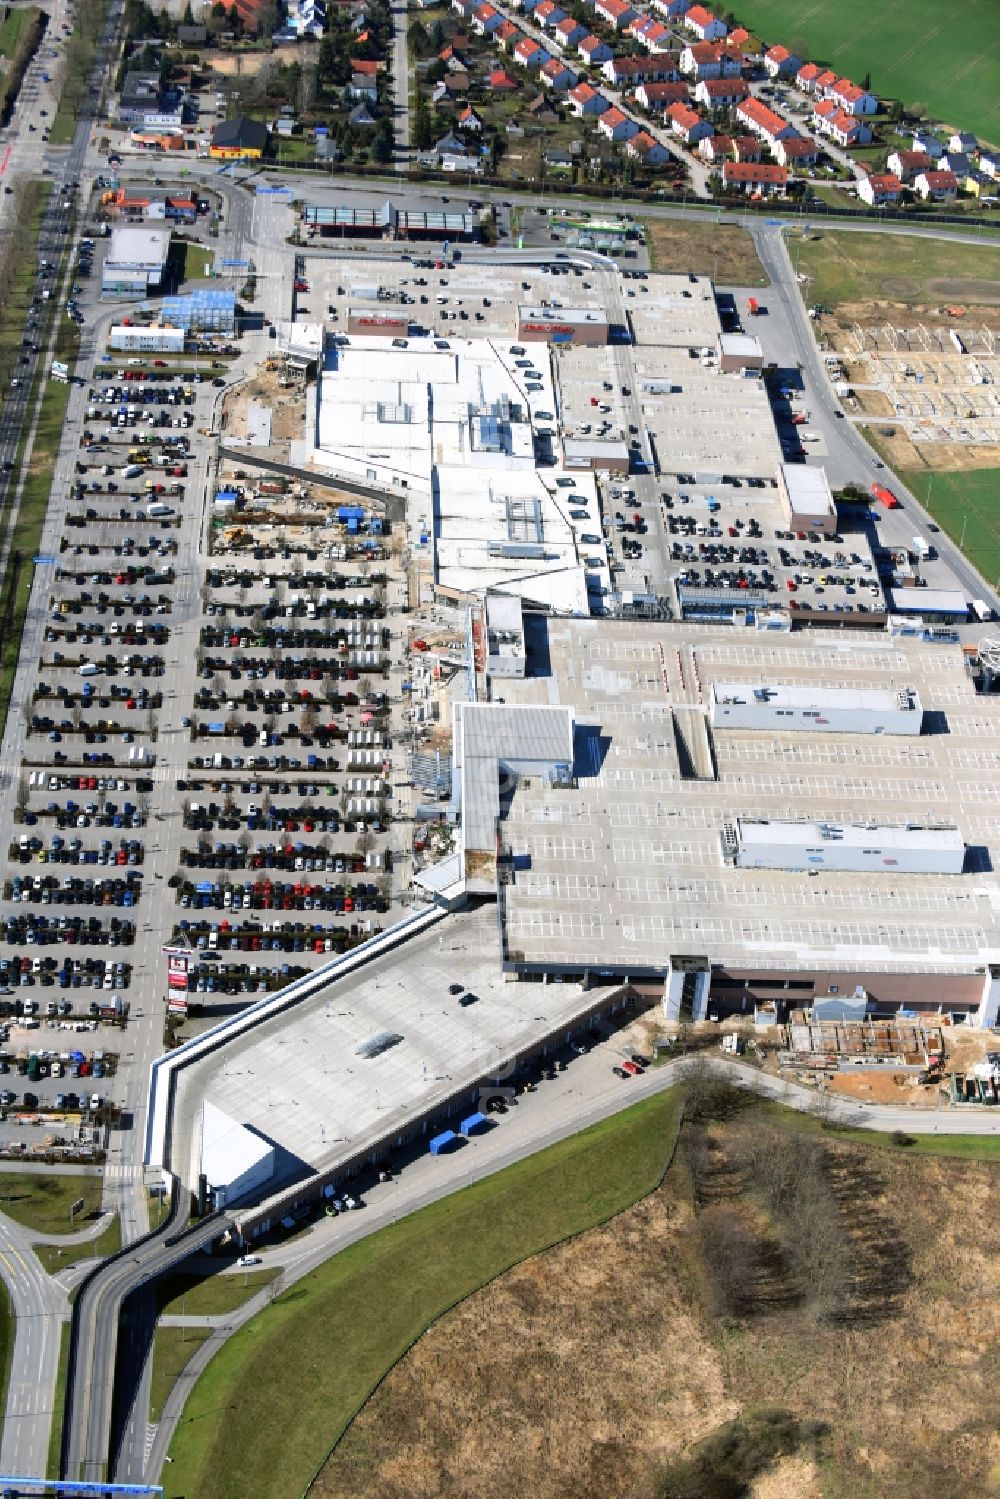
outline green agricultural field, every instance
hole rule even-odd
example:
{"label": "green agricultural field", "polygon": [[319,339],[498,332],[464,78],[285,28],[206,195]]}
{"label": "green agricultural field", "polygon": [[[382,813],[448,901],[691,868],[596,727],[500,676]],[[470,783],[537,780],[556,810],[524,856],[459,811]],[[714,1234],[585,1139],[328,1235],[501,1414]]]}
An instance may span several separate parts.
{"label": "green agricultural field", "polygon": [[839,0],[838,4],[817,5],[814,0],[748,0],[734,8],[740,22],[770,44],[778,43],[860,81],[869,73],[873,90],[882,97],[897,98],[907,105],[924,104],[931,117],[973,132],[990,143],[1000,143],[1000,22],[996,0],[969,0],[954,11],[931,0],[893,0],[876,8],[867,0]]}
{"label": "green agricultural field", "polygon": [[1000,254],[995,243],[979,243],[970,237],[968,243],[910,235],[883,233],[863,233],[819,227],[805,240],[796,233],[789,235],[789,251],[795,268],[811,278],[805,287],[806,300],[837,308],[838,304],[883,301],[906,303],[912,306],[1000,301]]}
{"label": "green agricultural field", "polygon": [[1000,469],[981,469],[956,472],[902,471],[901,478],[950,537],[960,545],[970,560],[991,586],[996,586],[1000,578]]}

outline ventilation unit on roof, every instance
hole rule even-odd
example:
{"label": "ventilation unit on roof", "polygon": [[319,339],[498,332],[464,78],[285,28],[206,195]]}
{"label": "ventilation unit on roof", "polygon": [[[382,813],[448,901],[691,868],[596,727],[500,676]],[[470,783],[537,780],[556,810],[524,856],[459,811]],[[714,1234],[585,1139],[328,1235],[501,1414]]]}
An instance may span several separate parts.
{"label": "ventilation unit on roof", "polygon": [[357,1056],[367,1059],[373,1059],[403,1041],[403,1035],[389,1031],[382,1031],[358,1045],[355,1051]]}

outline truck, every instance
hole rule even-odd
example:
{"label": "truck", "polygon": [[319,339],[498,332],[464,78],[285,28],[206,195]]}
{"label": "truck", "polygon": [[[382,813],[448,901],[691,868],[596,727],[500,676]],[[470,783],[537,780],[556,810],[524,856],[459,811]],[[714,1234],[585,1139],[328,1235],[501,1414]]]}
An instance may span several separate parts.
{"label": "truck", "polygon": [[803,430],[798,433],[799,440],[803,443],[815,443],[820,441],[820,434],[811,430]]}
{"label": "truck", "polygon": [[749,316],[759,316],[761,309],[757,298],[749,297],[747,301],[747,308]]}
{"label": "truck", "polygon": [[136,463],[131,463],[123,467],[122,471],[122,478],[129,478],[138,477],[143,471],[143,466]]}
{"label": "truck", "polygon": [[151,518],[168,516],[173,514],[173,508],[161,501],[154,501],[145,507],[145,512],[147,516]]}
{"label": "truck", "polygon": [[982,622],[989,622],[993,617],[993,610],[984,599],[972,599],[970,606],[972,611],[976,618]]}
{"label": "truck", "polygon": [[930,559],[932,555],[932,550],[928,542],[922,537],[918,535],[913,537],[913,549],[917,557],[921,560],[925,561]]}
{"label": "truck", "polygon": [[901,508],[898,498],[885,486],[877,482],[871,482],[870,491],[874,498],[887,509]]}

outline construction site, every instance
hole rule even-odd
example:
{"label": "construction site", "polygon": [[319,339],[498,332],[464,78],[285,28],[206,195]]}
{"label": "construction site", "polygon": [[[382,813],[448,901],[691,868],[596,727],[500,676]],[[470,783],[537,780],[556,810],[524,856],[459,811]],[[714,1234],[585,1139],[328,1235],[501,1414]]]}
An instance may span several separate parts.
{"label": "construction site", "polygon": [[876,425],[883,420],[901,426],[913,444],[996,445],[1000,440],[1000,336],[986,325],[959,329],[917,324],[907,327],[855,324],[832,337],[832,350],[841,357],[839,367],[829,355],[827,365],[842,397],[851,394]]}

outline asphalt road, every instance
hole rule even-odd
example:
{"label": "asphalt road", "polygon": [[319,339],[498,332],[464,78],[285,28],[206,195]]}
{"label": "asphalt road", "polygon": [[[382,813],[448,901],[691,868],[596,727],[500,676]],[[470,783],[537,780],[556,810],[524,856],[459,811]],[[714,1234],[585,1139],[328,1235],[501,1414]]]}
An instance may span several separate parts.
{"label": "asphalt road", "polygon": [[16,1319],[14,1345],[0,1448],[0,1471],[38,1477],[45,1474],[63,1321],[68,1320],[68,1307],[64,1291],[47,1275],[31,1246],[32,1233],[0,1213],[0,1266]]}

